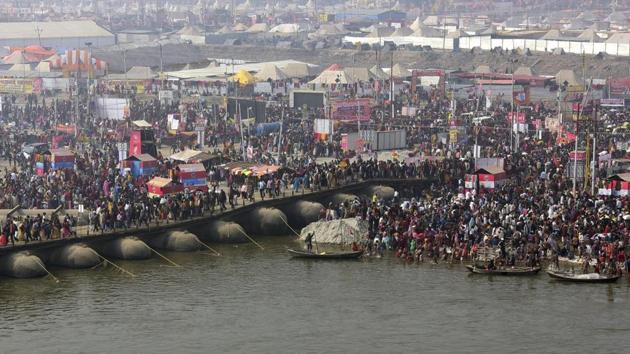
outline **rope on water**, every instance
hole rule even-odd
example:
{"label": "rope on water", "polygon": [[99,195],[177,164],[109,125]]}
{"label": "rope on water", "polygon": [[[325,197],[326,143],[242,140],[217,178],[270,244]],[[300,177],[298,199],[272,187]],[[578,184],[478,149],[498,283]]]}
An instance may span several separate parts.
{"label": "rope on water", "polygon": [[264,247],[262,246],[251,237],[244,231],[240,229],[238,230],[253,243],[257,246],[262,250],[264,250]]}
{"label": "rope on water", "polygon": [[59,279],[54,276],[41,262],[37,257],[35,260],[35,261],[50,277],[54,279],[56,283],[58,283],[60,282]]}
{"label": "rope on water", "polygon": [[127,274],[132,277],[136,277],[134,276],[136,275],[124,269],[116,264],[110,260],[106,258],[97,252],[93,249],[89,247],[87,247],[87,248],[100,258],[107,264],[110,264],[120,271]]}
{"label": "rope on water", "polygon": [[195,238],[196,241],[206,248],[212,252],[217,256],[221,256],[221,254],[220,253],[209,246],[208,245],[197,238]]}
{"label": "rope on water", "polygon": [[143,242],[144,245],[149,249],[155,253],[160,257],[165,260],[169,263],[173,265],[175,267],[183,267],[163,255],[154,249],[152,248],[147,244]]}

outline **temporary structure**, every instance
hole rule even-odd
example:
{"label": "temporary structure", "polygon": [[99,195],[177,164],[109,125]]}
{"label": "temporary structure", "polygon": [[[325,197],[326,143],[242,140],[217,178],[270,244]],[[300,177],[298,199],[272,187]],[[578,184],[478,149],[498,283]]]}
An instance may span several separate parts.
{"label": "temporary structure", "polygon": [[294,34],[301,31],[301,29],[299,25],[294,23],[288,23],[286,24],[281,24],[274,27],[269,30],[270,33],[291,34]]}
{"label": "temporary structure", "polygon": [[408,27],[401,27],[397,29],[391,34],[391,37],[404,37],[412,35],[414,32],[414,30],[413,30]]}
{"label": "temporary structure", "polygon": [[377,79],[377,77],[366,68],[358,67],[350,67],[343,70],[349,75],[349,76],[353,78],[354,81],[366,82],[370,80],[371,79]]}
{"label": "temporary structure", "polygon": [[475,68],[474,73],[483,74],[488,74],[492,73],[492,72],[491,68],[487,65],[480,65]]}
{"label": "temporary structure", "polygon": [[386,73],[379,67],[375,65],[370,69],[370,72],[374,75],[376,79],[381,80],[386,80],[390,78],[390,76]]}
{"label": "temporary structure", "polygon": [[409,27],[411,30],[416,31],[422,28],[422,22],[418,16],[415,20]]}
{"label": "temporary structure", "polygon": [[326,84],[330,85],[335,84],[349,84],[356,83],[354,79],[337,65],[333,64],[329,68],[325,70],[317,77],[313,80],[308,83],[311,84]]}
{"label": "temporary structure", "polygon": [[570,85],[579,85],[579,81],[576,75],[573,70],[567,69],[561,69],[555,76],[555,80],[557,84],[562,85],[565,81]]}
{"label": "temporary structure", "polygon": [[309,65],[305,63],[288,63],[282,70],[287,77],[292,78],[303,78],[307,77],[314,76],[313,71]]}
{"label": "temporary structure", "polygon": [[403,67],[398,63],[396,64],[395,64],[391,70],[392,70],[392,76],[396,78],[406,78],[410,76],[411,76],[411,72],[407,69]]}
{"label": "temporary structure", "polygon": [[514,71],[514,75],[530,76],[534,76],[534,74],[531,68],[530,67],[520,66]]}
{"label": "temporary structure", "polygon": [[275,81],[284,80],[289,77],[283,72],[275,65],[271,64],[264,64],[259,72],[255,76],[257,80],[261,81],[265,81],[270,80]]}
{"label": "temporary structure", "polygon": [[237,82],[241,85],[250,85],[254,84],[256,80],[254,76],[247,71],[243,69],[241,70],[240,70],[234,75],[228,78],[229,81]]}
{"label": "temporary structure", "polygon": [[269,26],[265,23],[256,23],[247,29],[246,32],[251,33],[257,33],[268,32],[269,30]]}

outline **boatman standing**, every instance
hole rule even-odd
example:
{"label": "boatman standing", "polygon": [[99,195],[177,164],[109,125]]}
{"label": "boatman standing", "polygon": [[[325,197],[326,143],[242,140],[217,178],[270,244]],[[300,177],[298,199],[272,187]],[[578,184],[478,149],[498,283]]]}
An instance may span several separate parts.
{"label": "boatman standing", "polygon": [[309,233],[308,233],[305,239],[306,249],[307,247],[307,252],[311,253],[312,251],[312,246],[313,248],[312,241],[315,233],[311,232]]}

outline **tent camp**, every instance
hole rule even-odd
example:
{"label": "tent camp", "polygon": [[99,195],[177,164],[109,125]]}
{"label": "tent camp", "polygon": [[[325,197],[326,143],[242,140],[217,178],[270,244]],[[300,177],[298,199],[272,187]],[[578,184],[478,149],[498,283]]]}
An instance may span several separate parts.
{"label": "tent camp", "polygon": [[234,75],[229,77],[228,80],[230,81],[237,82],[241,85],[251,85],[255,83],[256,81],[255,77],[247,71],[243,69],[241,69]]}
{"label": "tent camp", "polygon": [[579,85],[580,83],[574,71],[569,69],[563,69],[557,72],[555,76],[555,80],[557,84],[562,85],[565,81],[570,85]]}
{"label": "tent camp", "polygon": [[390,78],[390,76],[386,73],[379,67],[375,65],[370,69],[370,72],[374,75],[376,79],[381,80],[386,80]]}
{"label": "tent camp", "polygon": [[301,78],[310,77],[315,75],[314,71],[312,67],[305,63],[288,63],[282,70],[287,77],[292,78]]}
{"label": "tent camp", "polygon": [[269,30],[270,33],[287,34],[293,34],[297,33],[301,31],[301,27],[297,24],[293,23],[288,23],[284,24],[280,24],[274,27]]}
{"label": "tent camp", "polygon": [[259,72],[255,76],[258,81],[265,81],[269,80],[276,81],[284,80],[288,79],[288,76],[274,64],[264,64]]}
{"label": "tent camp", "polygon": [[407,69],[403,67],[398,63],[396,64],[395,64],[391,70],[392,70],[392,76],[395,78],[406,78],[411,76],[411,72]]}
{"label": "tent camp", "polygon": [[259,33],[268,32],[269,30],[269,26],[265,23],[256,23],[247,29],[246,32],[251,33]]}
{"label": "tent camp", "polygon": [[344,72],[350,76],[354,81],[365,82],[367,82],[371,79],[377,79],[377,77],[366,68],[358,67],[349,67],[344,69]]}
{"label": "tent camp", "polygon": [[156,74],[153,73],[150,67],[135,66],[131,68],[124,74],[110,74],[104,77],[105,79],[112,80],[150,80],[156,77]]}
{"label": "tent camp", "polygon": [[534,76],[534,74],[531,68],[529,67],[524,66],[520,66],[514,71],[514,75],[530,76]]}
{"label": "tent camp", "polygon": [[314,79],[308,83],[311,84],[325,84],[329,85],[336,84],[351,84],[357,82],[348,74],[337,64],[333,64]]}
{"label": "tent camp", "polygon": [[475,68],[474,73],[481,74],[488,74],[492,73],[492,72],[491,68],[487,65],[480,65]]}

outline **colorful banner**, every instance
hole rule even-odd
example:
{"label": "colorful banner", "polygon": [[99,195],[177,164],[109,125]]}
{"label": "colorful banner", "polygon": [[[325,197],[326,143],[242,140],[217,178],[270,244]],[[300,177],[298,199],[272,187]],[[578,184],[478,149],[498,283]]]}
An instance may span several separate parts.
{"label": "colorful banner", "polygon": [[508,112],[506,118],[506,119],[508,123],[512,123],[513,118],[515,123],[525,124],[526,118],[525,112]]}
{"label": "colorful banner", "polygon": [[332,120],[355,121],[369,121],[371,116],[371,99],[367,98],[360,98],[362,99],[334,100],[332,103]]}
{"label": "colorful banner", "polygon": [[35,79],[0,79],[0,93],[19,94],[29,94],[34,93],[38,94],[41,93],[42,85],[42,81],[39,77]]}
{"label": "colorful banner", "polygon": [[622,107],[626,104],[625,103],[623,98],[611,98],[607,99],[601,99],[601,106],[604,107]]}

